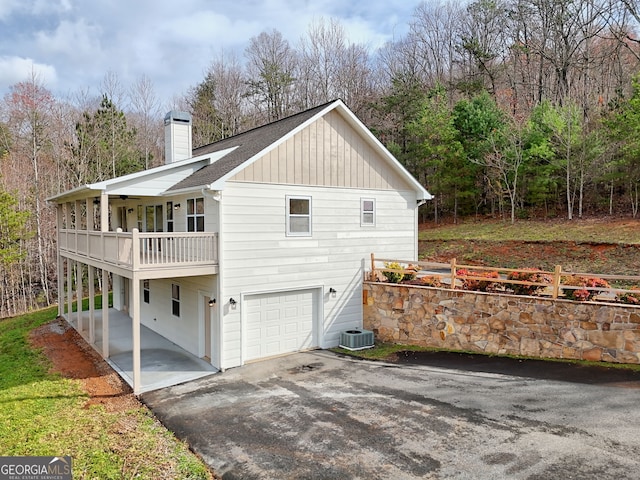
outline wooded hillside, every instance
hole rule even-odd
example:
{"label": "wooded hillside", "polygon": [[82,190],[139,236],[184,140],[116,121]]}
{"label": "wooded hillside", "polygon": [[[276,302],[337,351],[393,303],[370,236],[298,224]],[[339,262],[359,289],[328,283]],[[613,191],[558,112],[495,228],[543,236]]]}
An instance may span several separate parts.
{"label": "wooded hillside", "polygon": [[144,76],[133,85],[122,85],[115,72],[106,72],[97,97],[81,91],[64,98],[54,96],[37,76],[13,86],[0,104],[0,265],[2,272],[0,316],[11,315],[55,301],[55,215],[46,197],[76,186],[162,164],[163,152],[162,117],[170,109],[188,110],[194,117],[194,148],[340,97],[436,198],[423,207],[422,218],[438,222],[447,217],[490,213],[512,221],[523,215],[573,218],[596,214],[637,216],[640,203],[640,85],[638,81],[640,0],[480,0],[463,5],[456,2],[424,2],[415,9],[407,34],[375,50],[350,40],[346,30],[336,19],[317,19],[298,42],[289,41],[273,28],[249,40],[242,59],[224,55],[213,59],[205,76],[169,104],[157,97],[152,82]]}

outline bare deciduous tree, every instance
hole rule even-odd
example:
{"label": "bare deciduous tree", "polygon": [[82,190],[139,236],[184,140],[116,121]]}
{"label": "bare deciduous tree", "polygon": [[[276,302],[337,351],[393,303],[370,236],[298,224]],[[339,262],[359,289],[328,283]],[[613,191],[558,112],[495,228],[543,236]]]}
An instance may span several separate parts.
{"label": "bare deciduous tree", "polygon": [[318,19],[310,25],[306,36],[301,39],[299,55],[300,59],[297,77],[298,96],[301,109],[306,109],[341,97],[357,114],[363,108],[371,91],[371,80],[368,50],[362,45],[349,43],[343,25],[335,19]]}
{"label": "bare deciduous tree", "polygon": [[146,170],[152,165],[150,160],[155,159],[157,164],[160,159],[162,132],[160,105],[157,95],[155,93],[153,84],[147,75],[142,75],[129,90],[129,97],[134,119],[133,123],[136,127],[138,140],[140,144],[140,147],[144,154],[144,164]]}
{"label": "bare deciduous tree", "polygon": [[[51,192],[51,185],[46,179],[55,171],[51,157],[52,133],[51,115],[55,100],[50,93],[33,70],[29,79],[13,86],[6,100],[8,115],[7,124],[11,133],[12,143],[10,151],[9,166],[15,168],[13,179],[23,177],[23,183],[14,184],[16,190],[20,191],[24,205],[30,205],[33,216],[35,236],[35,248],[30,253],[27,265],[36,265],[39,288],[44,304],[49,305],[52,297],[51,293],[49,269],[53,266],[54,253],[45,246],[52,244],[44,236],[51,237],[54,231],[51,227],[52,217],[44,198]],[[38,304],[34,293],[34,280],[27,274],[28,293],[32,296],[27,300],[30,307]],[[25,168],[25,164],[30,164],[30,170]],[[15,170],[23,173],[15,176]]]}
{"label": "bare deciduous tree", "polygon": [[295,52],[290,46],[288,41],[283,38],[281,33],[275,29],[270,32],[262,32],[257,36],[251,38],[245,53],[247,60],[247,95],[260,115],[268,122],[280,119],[292,112],[293,90],[297,60]]}

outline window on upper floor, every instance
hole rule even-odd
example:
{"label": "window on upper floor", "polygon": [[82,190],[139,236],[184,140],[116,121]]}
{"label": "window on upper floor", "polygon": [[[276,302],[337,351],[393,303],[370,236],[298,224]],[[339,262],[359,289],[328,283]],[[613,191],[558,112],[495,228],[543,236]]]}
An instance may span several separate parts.
{"label": "window on upper floor", "polygon": [[286,196],[286,232],[287,236],[311,236],[312,228],[312,220],[311,197],[307,196]]}
{"label": "window on upper floor", "polygon": [[187,232],[203,232],[205,224],[204,198],[200,197],[200,198],[187,199]]}
{"label": "window on upper floor", "polygon": [[367,198],[361,198],[361,226],[375,226],[375,199]]}

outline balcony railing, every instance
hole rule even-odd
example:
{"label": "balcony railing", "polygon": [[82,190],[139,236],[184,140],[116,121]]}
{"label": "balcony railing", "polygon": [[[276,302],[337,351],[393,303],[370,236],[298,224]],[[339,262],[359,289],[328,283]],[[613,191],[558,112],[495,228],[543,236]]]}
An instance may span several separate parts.
{"label": "balcony railing", "polygon": [[70,229],[61,229],[59,237],[59,248],[61,252],[66,252],[85,257],[108,264],[136,271],[166,267],[195,266],[218,265],[218,234],[202,232],[167,233],[147,232],[138,232],[136,228],[132,232],[112,231],[106,232]]}

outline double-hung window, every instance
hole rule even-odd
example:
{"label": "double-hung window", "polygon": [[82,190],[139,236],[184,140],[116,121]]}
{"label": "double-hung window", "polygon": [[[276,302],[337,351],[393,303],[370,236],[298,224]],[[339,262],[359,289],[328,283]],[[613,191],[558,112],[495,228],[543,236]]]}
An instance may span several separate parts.
{"label": "double-hung window", "polygon": [[361,226],[375,226],[375,199],[367,198],[361,198]]}
{"label": "double-hung window", "polygon": [[204,223],[205,218],[204,209],[204,198],[200,197],[201,198],[187,199],[187,212],[186,216],[187,220],[187,232],[204,232]]}
{"label": "double-hung window", "polygon": [[286,232],[287,236],[311,236],[312,228],[312,220],[311,197],[307,196],[286,196]]}

